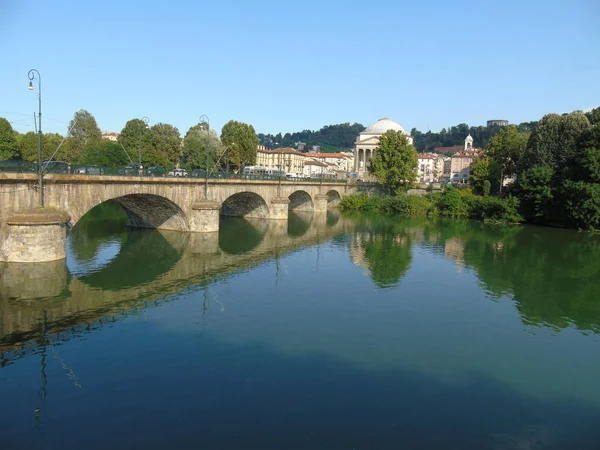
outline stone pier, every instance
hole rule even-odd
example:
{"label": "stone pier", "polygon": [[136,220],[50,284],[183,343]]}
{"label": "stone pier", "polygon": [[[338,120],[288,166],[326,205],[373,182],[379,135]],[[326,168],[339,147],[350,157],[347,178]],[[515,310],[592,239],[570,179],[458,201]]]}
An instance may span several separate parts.
{"label": "stone pier", "polygon": [[218,233],[219,227],[219,218],[221,205],[216,202],[208,200],[199,200],[194,203],[191,208],[191,212],[189,220],[189,231],[193,232],[210,233]]}
{"label": "stone pier", "polygon": [[288,220],[288,213],[289,209],[290,199],[286,197],[274,197],[271,201],[271,205],[270,210],[269,219],[275,219]]}
{"label": "stone pier", "polygon": [[44,262],[60,260],[66,258],[66,245],[67,223],[71,218],[67,213],[51,208],[36,208],[15,213],[8,217],[4,228],[0,234],[0,261],[11,262]]}
{"label": "stone pier", "polygon": [[328,199],[329,199],[327,194],[316,194],[314,200],[314,211],[320,213],[326,213],[328,208]]}

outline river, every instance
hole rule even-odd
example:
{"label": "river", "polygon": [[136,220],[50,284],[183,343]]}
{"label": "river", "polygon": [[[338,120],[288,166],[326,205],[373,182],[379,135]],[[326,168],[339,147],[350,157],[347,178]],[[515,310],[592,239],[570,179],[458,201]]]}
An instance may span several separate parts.
{"label": "river", "polygon": [[70,231],[67,262],[0,265],[0,448],[7,449],[423,449],[525,450],[600,449],[600,235],[528,226],[500,227],[469,221],[348,216],[332,211],[326,215],[291,214],[288,222],[223,218],[218,236],[126,229],[123,211],[108,202],[93,210]]}

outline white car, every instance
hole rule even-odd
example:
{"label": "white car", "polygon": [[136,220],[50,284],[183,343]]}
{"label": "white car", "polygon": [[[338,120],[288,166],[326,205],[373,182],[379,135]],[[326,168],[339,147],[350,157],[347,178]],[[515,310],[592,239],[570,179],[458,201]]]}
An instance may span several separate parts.
{"label": "white car", "polygon": [[172,169],[172,170],[168,172],[167,176],[172,177],[187,177],[188,175],[188,173],[186,169]]}

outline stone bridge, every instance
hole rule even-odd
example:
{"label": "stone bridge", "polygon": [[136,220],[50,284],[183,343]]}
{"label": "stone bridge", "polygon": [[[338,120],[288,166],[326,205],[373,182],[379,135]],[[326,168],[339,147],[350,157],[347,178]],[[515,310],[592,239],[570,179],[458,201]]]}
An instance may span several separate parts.
{"label": "stone bridge", "polygon": [[120,204],[128,214],[128,226],[188,232],[218,233],[219,215],[241,216],[248,218],[287,220],[289,210],[324,213],[344,196],[355,191],[355,186],[332,181],[309,182],[221,179],[205,179],[51,174],[44,178],[45,211],[35,210],[39,202],[37,174],[14,174],[0,173],[0,261],[29,262],[58,260],[65,257],[65,232],[90,210],[101,203],[112,200]]}

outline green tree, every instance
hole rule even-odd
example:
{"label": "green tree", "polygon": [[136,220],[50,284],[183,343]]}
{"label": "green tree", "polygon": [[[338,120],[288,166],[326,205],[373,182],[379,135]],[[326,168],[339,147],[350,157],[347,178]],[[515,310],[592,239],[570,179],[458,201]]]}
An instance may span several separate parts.
{"label": "green tree", "polygon": [[499,177],[497,175],[497,167],[492,159],[485,157],[487,158],[477,158],[471,163],[470,180],[470,184],[474,187],[475,193],[480,194],[484,193],[484,185],[486,181],[490,184],[490,189],[492,188],[492,184],[497,189]]}
{"label": "green tree", "polygon": [[521,201],[525,218],[533,222],[542,222],[548,219],[554,202],[554,194],[552,186],[553,170],[546,164],[541,166],[535,166],[521,172],[517,181],[517,194]]}
{"label": "green tree", "polygon": [[75,159],[82,159],[87,145],[98,141],[102,138],[102,134],[93,115],[85,110],[80,110],[75,113],[68,127],[69,133],[69,137],[72,139],[71,144],[72,153],[71,157]]}
{"label": "green tree", "polygon": [[370,173],[377,177],[388,192],[392,194],[397,194],[409,188],[414,184],[416,177],[416,169],[418,162],[417,153],[414,147],[410,145],[405,135],[401,132],[389,130],[380,137],[379,146],[371,159],[369,169]]}
{"label": "green tree", "polygon": [[592,125],[599,124],[600,124],[600,107],[593,109],[585,114],[588,119]]}
{"label": "green tree", "polygon": [[221,134],[221,141],[225,146],[229,147],[229,159],[231,164],[236,168],[240,170],[247,165],[252,165],[256,163],[257,149],[259,141],[253,126],[244,123],[231,120],[223,126]]}
{"label": "green tree", "polygon": [[84,158],[79,162],[83,165],[93,165],[109,167],[116,167],[125,165],[131,162],[119,144],[105,139],[103,139],[88,145]]}
{"label": "green tree", "polygon": [[525,151],[529,137],[528,133],[520,133],[516,126],[503,127],[494,137],[490,138],[487,156],[493,160],[499,169],[499,185],[501,190],[506,177],[511,177],[516,174],[517,166]]}
{"label": "green tree", "polygon": [[591,129],[590,121],[582,113],[572,113],[567,115],[549,114],[544,116],[530,136],[520,165],[520,170],[525,170],[532,167],[546,165],[553,171],[562,170],[572,163],[580,149],[579,142],[583,135]]}
{"label": "green tree", "polygon": [[149,137],[150,143],[153,148],[152,154],[154,158],[147,157],[156,161],[162,161],[160,165],[165,165],[169,167],[173,167],[179,164],[181,152],[181,138],[179,130],[172,125],[160,123],[154,125],[150,128]]}
{"label": "green tree", "polygon": [[[149,165],[146,156],[153,153],[154,150],[151,143],[151,139],[149,127],[147,125],[143,120],[137,118],[128,121],[118,137],[118,142],[127,152],[133,161],[137,163],[140,158],[143,165]],[[153,155],[152,157],[153,161],[155,159]]]}
{"label": "green tree", "polygon": [[225,148],[215,131],[211,130],[207,130],[204,124],[198,124],[191,127],[187,132],[184,139],[182,158],[182,162],[191,169],[200,168],[205,169],[207,162],[207,155],[208,157],[209,172],[213,170],[216,163],[219,158],[223,153]]}
{"label": "green tree", "polygon": [[19,146],[13,130],[8,120],[4,118],[0,118],[0,160],[13,159],[19,158]]}
{"label": "green tree", "polygon": [[[70,139],[66,139],[63,144],[64,137],[56,133],[44,133],[42,140],[42,160],[49,160],[54,155],[54,160],[70,162],[75,162],[74,154]],[[19,135],[18,142],[20,153],[25,161],[38,162],[38,134],[33,132],[29,132],[24,134]]]}

